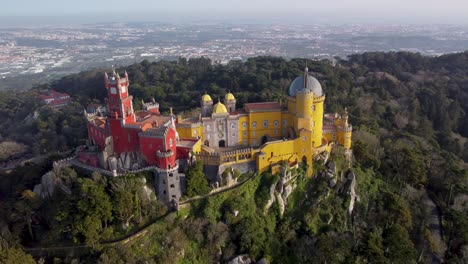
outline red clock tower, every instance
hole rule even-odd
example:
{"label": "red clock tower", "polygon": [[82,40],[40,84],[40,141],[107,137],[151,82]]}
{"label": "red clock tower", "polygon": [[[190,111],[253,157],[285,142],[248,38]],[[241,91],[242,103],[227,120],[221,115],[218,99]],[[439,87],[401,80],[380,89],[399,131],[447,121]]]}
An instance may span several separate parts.
{"label": "red clock tower", "polygon": [[110,114],[110,118],[115,119],[121,120],[123,125],[135,122],[135,118],[132,101],[133,97],[129,95],[128,90],[129,84],[129,80],[127,72],[125,72],[125,78],[121,78],[115,71],[111,77],[109,77],[106,72],[105,77],[105,84],[108,94],[108,109]]}

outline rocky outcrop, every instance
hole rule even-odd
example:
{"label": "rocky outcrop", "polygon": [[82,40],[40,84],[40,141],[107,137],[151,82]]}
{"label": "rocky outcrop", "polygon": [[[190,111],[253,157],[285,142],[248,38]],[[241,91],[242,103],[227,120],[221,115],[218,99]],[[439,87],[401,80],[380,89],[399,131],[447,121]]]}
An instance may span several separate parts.
{"label": "rocky outcrop", "polygon": [[275,200],[275,195],[274,195],[276,187],[276,184],[272,184],[270,188],[270,198],[265,206],[264,211],[267,212],[273,204]]}
{"label": "rocky outcrop", "polygon": [[353,211],[354,207],[355,201],[359,199],[358,195],[356,193],[356,176],[354,172],[355,171],[349,170],[346,178],[347,180],[345,184],[344,193],[350,197],[350,201],[347,210],[348,210],[348,214],[351,215]]}
{"label": "rocky outcrop", "polygon": [[330,188],[334,188],[337,185],[338,179],[336,171],[336,164],[332,161],[331,160],[326,163],[326,170],[321,174],[328,180],[328,184]]}
{"label": "rocky outcrop", "polygon": [[240,255],[236,257],[227,263],[230,264],[248,264],[255,263],[255,261],[251,259],[248,255],[244,254],[246,255]]}
{"label": "rocky outcrop", "polygon": [[281,217],[284,213],[285,209],[285,203],[281,195],[280,194],[276,194],[276,200],[278,201],[280,213]]}
{"label": "rocky outcrop", "polygon": [[269,264],[269,262],[264,258],[263,258],[258,261],[256,261],[248,256],[249,255],[243,254],[245,255],[239,255],[227,263],[230,264],[255,264],[253,263],[260,264]]}
{"label": "rocky outcrop", "polygon": [[281,175],[279,180],[271,185],[269,191],[270,197],[264,208],[265,215],[274,203],[276,201],[278,202],[281,216],[283,214],[287,204],[287,199],[296,188],[297,187],[296,183],[296,179],[297,175],[292,173],[292,171],[286,166],[281,167]]}
{"label": "rocky outcrop", "polygon": [[71,191],[55,173],[56,172],[50,171],[42,176],[41,179],[41,183],[34,186],[33,191],[40,197],[44,199],[49,199],[47,198],[53,197],[52,196],[56,190],[56,188],[60,188],[64,193],[71,194]]}

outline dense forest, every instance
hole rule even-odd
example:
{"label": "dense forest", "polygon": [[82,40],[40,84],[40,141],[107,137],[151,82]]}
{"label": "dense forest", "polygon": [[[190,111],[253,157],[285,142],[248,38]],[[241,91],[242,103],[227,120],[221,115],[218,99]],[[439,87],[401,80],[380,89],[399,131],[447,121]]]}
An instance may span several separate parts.
{"label": "dense forest", "polygon": [[[355,54],[338,62],[260,57],[218,65],[205,58],[139,63],[127,66],[135,108],[139,109],[141,99],[147,101],[154,97],[164,112],[173,106],[175,112],[190,115],[193,108],[199,107],[201,95],[207,92],[216,100],[230,90],[236,97],[238,105],[257,101],[280,100],[294,78],[302,74],[306,62],[311,72],[321,83],[326,96],[326,112],[339,112],[348,109],[353,127],[353,169],[357,176],[357,191],[359,199],[351,216],[347,213],[348,198],[327,187],[326,179],[320,176],[323,164],[314,164],[314,177],[304,176],[304,164],[297,170],[301,177],[284,214],[274,207],[267,211],[263,211],[266,190],[277,176],[266,173],[254,177],[240,188],[198,201],[177,213],[168,213],[151,193],[141,192],[141,186],[152,180],[150,175],[130,175],[124,178],[112,179],[76,169],[64,169],[54,172],[55,179],[63,183],[63,187],[48,198],[37,197],[31,190],[51,167],[51,161],[65,155],[67,151],[85,142],[86,132],[82,110],[89,102],[103,101],[106,94],[102,72],[112,69],[97,69],[72,75],[28,91],[0,93],[0,161],[11,161],[25,153],[43,156],[43,160],[24,163],[9,171],[0,171],[0,214],[5,217],[0,218],[0,260],[22,260],[15,263],[26,263],[34,261],[26,251],[36,246],[85,244],[93,249],[74,258],[49,254],[46,260],[55,263],[197,263],[226,262],[241,254],[275,263],[467,263],[468,257],[468,103],[468,52],[432,57],[426,57],[413,53],[378,53]],[[74,103],[58,111],[40,105],[36,98],[38,89],[51,88],[68,93],[74,98]],[[209,189],[198,164],[188,172],[189,196],[208,193]],[[132,243],[124,244],[108,243],[150,224],[149,234]],[[333,153],[332,160],[340,161],[340,153]]]}

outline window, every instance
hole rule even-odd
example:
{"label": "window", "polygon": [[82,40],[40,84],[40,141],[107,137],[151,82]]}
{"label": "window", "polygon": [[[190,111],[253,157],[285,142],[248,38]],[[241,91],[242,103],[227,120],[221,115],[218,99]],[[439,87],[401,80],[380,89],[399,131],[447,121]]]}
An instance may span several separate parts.
{"label": "window", "polygon": [[172,184],[171,183],[170,188],[175,188],[175,186],[176,185]]}
{"label": "window", "polygon": [[206,129],[207,131],[211,131],[211,127],[208,123],[208,125],[206,125]]}
{"label": "window", "polygon": [[173,145],[173,141],[171,137],[169,140],[169,147],[172,147]]}
{"label": "window", "polygon": [[287,121],[288,120],[284,119],[282,121],[283,126],[286,126],[287,125]]}
{"label": "window", "polygon": [[234,129],[235,127],[235,123],[231,123],[231,129]]}
{"label": "window", "polygon": [[247,145],[248,143],[247,139],[244,139],[243,141],[243,145]]}
{"label": "window", "polygon": [[255,128],[257,127],[257,122],[253,121],[255,122],[252,122],[252,127]]}
{"label": "window", "polygon": [[278,120],[274,120],[274,126],[277,127],[278,127],[279,123]]}
{"label": "window", "polygon": [[256,145],[257,144],[257,140],[255,139],[253,139],[253,145]]}
{"label": "window", "polygon": [[243,128],[247,128],[247,122],[243,122],[242,124]]}
{"label": "window", "polygon": [[232,133],[232,137],[235,137],[237,135],[234,133]]}
{"label": "window", "polygon": [[276,135],[280,134],[279,133],[278,129],[275,129],[274,134]]}
{"label": "window", "polygon": [[268,127],[268,120],[264,120],[263,123],[263,127],[266,128]]}
{"label": "window", "polygon": [[247,136],[247,131],[244,131],[243,134],[243,136]]}
{"label": "window", "polygon": [[170,173],[169,176],[172,177],[173,177],[173,173]]}
{"label": "window", "polygon": [[336,140],[336,134],[333,134],[333,140]]}
{"label": "window", "polygon": [[193,135],[197,135],[197,130],[193,130]]}
{"label": "window", "polygon": [[256,136],[256,131],[253,131],[252,134],[254,136]]}

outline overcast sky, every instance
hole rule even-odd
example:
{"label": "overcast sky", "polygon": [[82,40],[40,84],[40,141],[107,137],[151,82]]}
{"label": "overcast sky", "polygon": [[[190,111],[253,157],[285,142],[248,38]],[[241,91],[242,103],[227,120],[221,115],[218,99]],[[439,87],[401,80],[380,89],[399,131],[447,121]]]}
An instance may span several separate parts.
{"label": "overcast sky", "polygon": [[153,20],[166,21],[212,20],[226,19],[230,20],[241,19],[310,23],[318,23],[322,22],[333,23],[429,23],[468,24],[468,0],[231,0],[227,1],[223,0],[73,0],[3,0],[0,10],[0,17],[21,16],[37,17],[42,16],[66,16],[75,15],[91,17],[95,20],[124,21]]}

